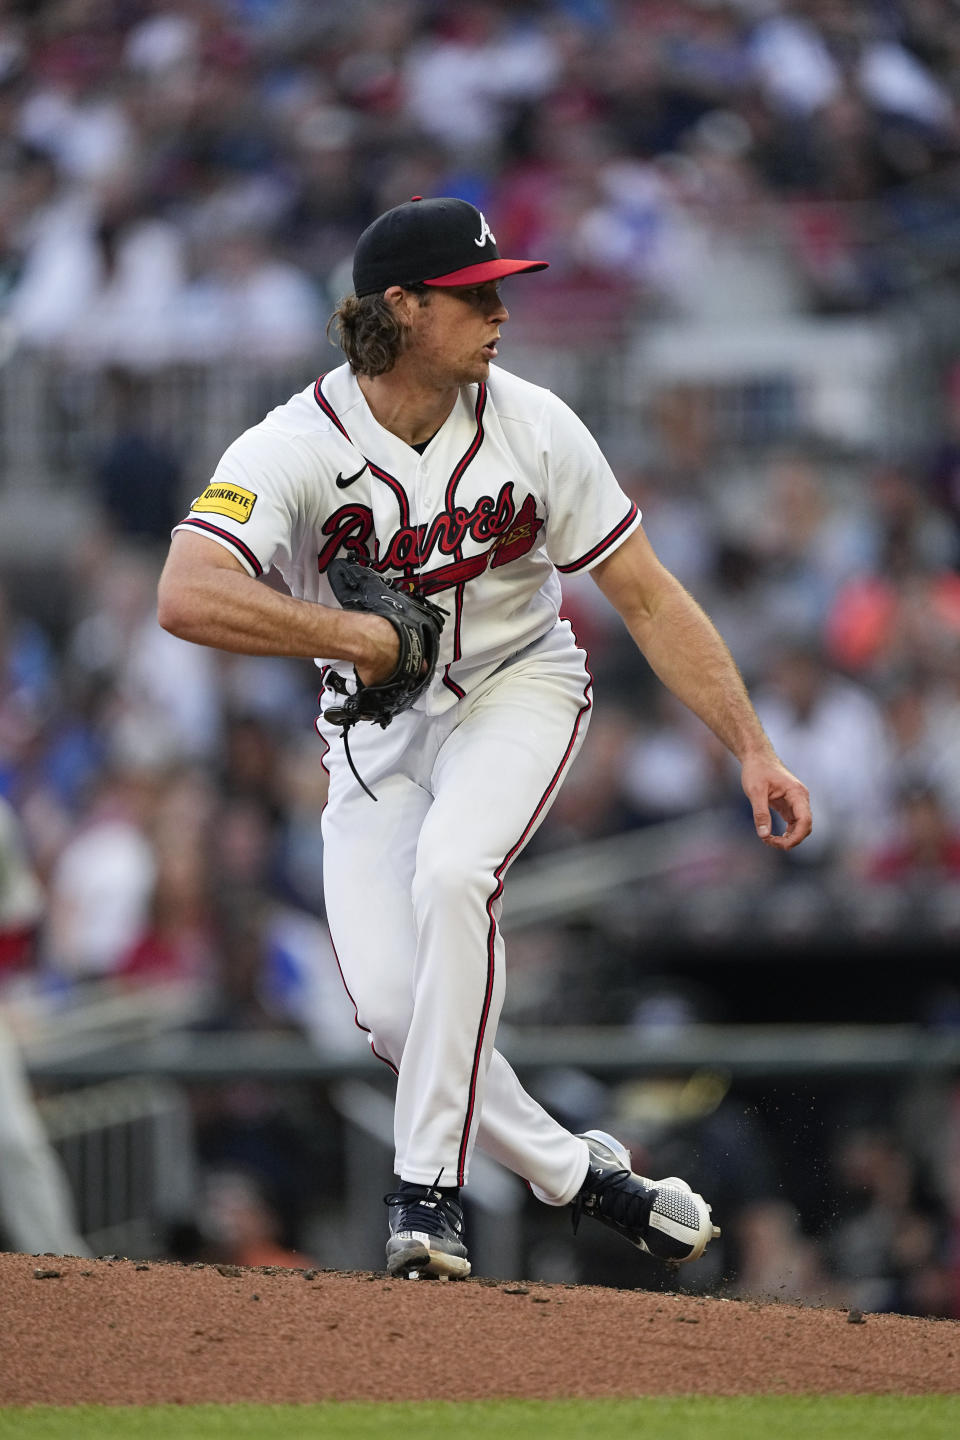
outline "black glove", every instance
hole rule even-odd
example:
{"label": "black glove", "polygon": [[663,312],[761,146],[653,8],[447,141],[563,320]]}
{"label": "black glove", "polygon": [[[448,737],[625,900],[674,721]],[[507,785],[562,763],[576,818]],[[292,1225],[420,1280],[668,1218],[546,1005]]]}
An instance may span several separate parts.
{"label": "black glove", "polygon": [[[392,623],[399,639],[399,652],[396,667],[390,676],[375,685],[364,685],[357,676],[355,689],[350,693],[342,676],[333,671],[326,683],[343,697],[342,703],[327,708],[323,715],[334,724],[343,727],[344,739],[351,725],[363,720],[374,722],[385,728],[396,715],[409,708],[428,687],[435,671],[439,653],[439,640],[446,616],[442,609],[420,595],[401,588],[403,581],[388,582],[354,556],[332,559],[326,571],[333,593],[342,608],[382,616]],[[353,768],[348,749],[347,758]]]}

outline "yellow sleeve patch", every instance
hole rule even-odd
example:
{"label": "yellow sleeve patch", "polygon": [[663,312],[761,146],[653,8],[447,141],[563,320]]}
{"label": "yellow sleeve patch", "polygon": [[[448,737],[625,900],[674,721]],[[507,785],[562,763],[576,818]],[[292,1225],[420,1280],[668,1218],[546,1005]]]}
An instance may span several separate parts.
{"label": "yellow sleeve patch", "polygon": [[221,484],[211,484],[193,501],[190,507],[192,511],[221,514],[243,524],[249,519],[257,498],[255,493],[238,487]]}

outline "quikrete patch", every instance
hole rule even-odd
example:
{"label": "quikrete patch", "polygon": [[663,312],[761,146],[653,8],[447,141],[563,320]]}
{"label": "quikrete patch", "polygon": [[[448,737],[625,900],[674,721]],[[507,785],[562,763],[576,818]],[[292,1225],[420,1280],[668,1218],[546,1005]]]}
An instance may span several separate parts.
{"label": "quikrete patch", "polygon": [[231,518],[240,523],[245,523],[250,517],[257,497],[255,493],[238,487],[222,485],[210,485],[192,502],[191,510],[197,512],[217,513]]}

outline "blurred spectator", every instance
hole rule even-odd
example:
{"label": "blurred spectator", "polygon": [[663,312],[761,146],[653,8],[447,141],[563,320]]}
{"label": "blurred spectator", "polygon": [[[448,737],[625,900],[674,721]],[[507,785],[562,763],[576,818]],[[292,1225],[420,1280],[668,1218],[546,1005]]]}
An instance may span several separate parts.
{"label": "blurred spectator", "polygon": [[939,1257],[947,1220],[943,1205],[925,1186],[914,1159],[891,1132],[875,1125],[842,1132],[834,1164],[846,1215],[831,1228],[826,1238],[827,1252],[834,1271],[849,1296],[849,1302],[864,1310],[948,1316],[953,1313],[952,1287],[948,1269]]}
{"label": "blurred spectator", "polygon": [[527,16],[510,16],[508,7],[482,2],[443,8],[432,25],[409,50],[404,76],[407,114],[421,131],[464,159],[482,167],[495,155],[515,110],[546,95],[559,78],[559,58],[546,25],[530,24]]}
{"label": "blurred spectator", "polygon": [[144,370],[156,369],[180,355],[177,316],[186,281],[186,262],[183,236],[175,225],[156,212],[150,201],[131,182],[116,182],[97,196],[98,212],[93,237],[94,283],[84,305],[62,337],[63,347],[83,363],[108,364],[114,362]]}
{"label": "blurred spectator", "polygon": [[208,857],[213,841],[212,817],[199,812],[196,803],[171,803],[172,785],[169,781],[165,795],[159,798],[150,835],[154,870],[148,910],[127,948],[121,952],[114,974],[141,984],[178,982],[193,987],[199,994],[209,996],[217,977],[219,958],[213,918]]}
{"label": "blurred spectator", "polygon": [[[71,1194],[59,1161],[48,1140],[33,1101],[16,1035],[9,1027],[0,1006],[0,1242],[27,1253],[90,1254],[89,1248],[78,1232]],[[43,890],[30,868],[16,813],[0,799],[0,981],[13,970],[32,962],[33,942],[43,909]]]}
{"label": "blurred spectator", "polygon": [[42,886],[30,863],[19,817],[7,801],[0,797],[0,981],[9,974],[32,962],[34,941],[45,901]]}
{"label": "blurred spectator", "polygon": [[880,574],[856,576],[840,588],[825,622],[825,639],[832,660],[849,671],[881,680],[913,666],[929,677],[953,673],[960,644],[960,576],[946,565],[935,567],[918,561],[912,564],[903,554],[902,541],[894,536],[887,547],[888,564]]}
{"label": "blurred spectator", "polygon": [[951,825],[939,796],[932,790],[910,788],[899,797],[894,831],[889,843],[875,850],[867,861],[867,878],[878,882],[932,886],[943,883],[960,884],[960,826]]}
{"label": "blurred spectator", "polygon": [[960,361],[956,361],[948,370],[943,387],[943,412],[942,423],[938,430],[938,443],[934,444],[931,466],[931,478],[934,498],[953,524],[953,541],[952,562],[955,569],[960,567]]}
{"label": "blurred spectator", "polygon": [[608,275],[614,273],[632,282],[637,288],[688,309],[704,266],[708,264],[709,240],[685,208],[677,186],[663,168],[619,154],[603,161],[596,175],[596,203],[585,209],[574,233],[574,256],[589,270]]}
{"label": "blurred spectator", "polygon": [[776,14],[758,24],[751,38],[751,52],[758,76],[772,101],[791,116],[805,118],[824,106],[836,95],[841,83],[841,74],[824,37],[810,20],[791,6],[786,14]]}
{"label": "blurred spectator", "polygon": [[750,534],[760,572],[759,588],[766,624],[775,634],[813,643],[817,640],[840,586],[874,562],[875,551],[874,525],[860,502],[843,499],[811,459],[801,453],[780,453],[773,458],[763,478],[762,490],[754,497],[757,507]]}
{"label": "blurred spectator", "polygon": [[281,1243],[283,1225],[280,1215],[268,1199],[266,1183],[252,1174],[234,1170],[213,1170],[206,1177],[200,1215],[201,1228],[212,1248],[211,1259],[246,1266],[273,1266],[293,1269],[310,1267],[315,1263],[311,1258]]}
{"label": "blurred spectator", "polygon": [[765,573],[761,561],[751,548],[747,537],[732,540],[722,539],[715,546],[711,556],[713,569],[697,592],[705,596],[707,608],[742,671],[752,682],[764,674],[768,660],[771,629],[766,610]]}
{"label": "blurred spectator", "polygon": [[111,413],[113,434],[104,452],[96,462],[97,489],[107,521],[120,539],[166,542],[184,504],[179,461],[169,440],[153,433],[146,410],[146,391],[141,378],[128,369],[112,366],[107,373],[107,406]]}
{"label": "blurred spectator", "polygon": [[15,157],[8,182],[11,216],[7,238],[15,262],[4,300],[4,311],[18,337],[28,344],[41,346],[61,341],[92,291],[95,281],[92,204],[81,194],[60,188],[60,177],[54,161],[43,151],[26,148]]}
{"label": "blurred spectator", "polygon": [[148,12],[135,20],[127,35],[124,50],[124,62],[138,77],[154,82],[175,82],[178,74],[189,73],[195,69],[205,9],[209,13],[208,7],[179,3],[175,0],[153,0],[140,9]]}
{"label": "blurred spectator", "polygon": [[328,774],[317,761],[317,749],[313,736],[307,736],[305,740],[289,744],[282,755],[279,779],[283,820],[278,859],[284,887],[296,903],[315,915],[324,914],[322,870],[323,859],[322,812],[327,798]]}
{"label": "blurred spectator", "polygon": [[[48,163],[43,171],[50,199],[24,222],[19,238],[22,251],[22,271],[9,297],[9,315],[18,338],[28,345],[52,346],[81,359],[151,368],[166,362],[174,354],[177,342],[175,314],[184,279],[183,238],[173,225],[150,212],[144,200],[127,182],[118,182],[98,195],[90,191],[56,192],[54,174]],[[39,172],[44,161],[28,161]]]}
{"label": "blurred spectator", "polygon": [[16,789],[19,768],[29,757],[37,735],[53,706],[57,684],[55,657],[43,628],[30,617],[16,614],[11,606],[4,588],[0,585],[0,793],[9,794]]}
{"label": "blurred spectator", "polygon": [[258,982],[263,1005],[275,1024],[294,1027],[306,1035],[321,1053],[329,1057],[365,1055],[368,1049],[367,1036],[357,1027],[355,1012],[343,984],[334,950],[326,927],[309,914],[289,906],[273,906],[270,910],[263,936]]}
{"label": "blurred spectator", "polygon": [[206,264],[184,293],[182,310],[178,317],[178,353],[189,359],[209,361],[230,356],[254,355],[265,362],[306,358],[317,351],[324,327],[317,293],[306,274],[273,256],[264,236],[250,229],[216,237],[208,252]]}
{"label": "blurred spectator", "polygon": [[827,1271],[822,1253],[813,1239],[804,1233],[799,1213],[789,1201],[770,1197],[762,1202],[747,1205],[733,1217],[731,1237],[740,1253],[735,1291],[742,1298],[760,1298],[785,1303],[820,1305],[840,1302],[835,1283]]}
{"label": "blurred spectator", "polygon": [[146,833],[157,797],[159,776],[151,772],[118,771],[104,774],[88,805],[84,819],[59,856],[50,878],[49,905],[43,936],[43,959],[53,972],[74,983],[115,974],[127,953],[145,929],[156,879],[156,859]]}
{"label": "blurred spectator", "polygon": [[891,773],[890,748],[881,709],[868,690],[830,671],[816,648],[785,645],[769,668],[770,683],[757,694],[757,707],[762,723],[785,764],[806,777],[817,819],[807,864],[821,864],[842,859],[844,851],[858,852],[889,830],[895,778]]}
{"label": "blurred spectator", "polygon": [[664,699],[659,697],[637,726],[624,762],[623,781],[624,794],[645,822],[664,820],[711,806],[729,795],[729,771],[723,748],[700,721],[685,719],[668,691]]}
{"label": "blurred spectator", "polygon": [[68,661],[77,672],[109,687],[112,702],[104,718],[112,756],[130,763],[155,766],[213,754],[218,741],[222,722],[216,658],[209,650],[176,639],[161,629],[156,619],[156,585],[160,563],[154,555],[129,546],[95,556],[88,611],[76,616],[68,644]]}
{"label": "blurred spectator", "polygon": [[914,677],[909,674],[893,680],[885,697],[888,729],[895,747],[895,768],[898,782],[906,792],[930,790],[936,794],[949,823],[960,824],[960,693],[955,685],[947,683],[929,683],[922,677]]}

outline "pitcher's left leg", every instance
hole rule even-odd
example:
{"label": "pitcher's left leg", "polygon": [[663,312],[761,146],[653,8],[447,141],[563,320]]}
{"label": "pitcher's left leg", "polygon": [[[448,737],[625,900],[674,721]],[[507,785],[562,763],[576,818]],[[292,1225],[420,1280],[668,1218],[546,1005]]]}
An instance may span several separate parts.
{"label": "pitcher's left leg", "polygon": [[[499,927],[502,885],[509,866],[542,821],[583,739],[591,700],[590,681],[582,653],[571,649],[521,660],[494,678],[464,705],[466,714],[441,747],[433,771],[434,801],[422,827],[413,892],[418,944],[414,975],[414,1010],[398,1078],[396,1124],[400,1173],[404,1179],[427,1185],[455,1186],[464,1183],[477,1129],[504,991],[504,952]],[[572,1149],[574,1160],[582,1154],[582,1144]]]}

